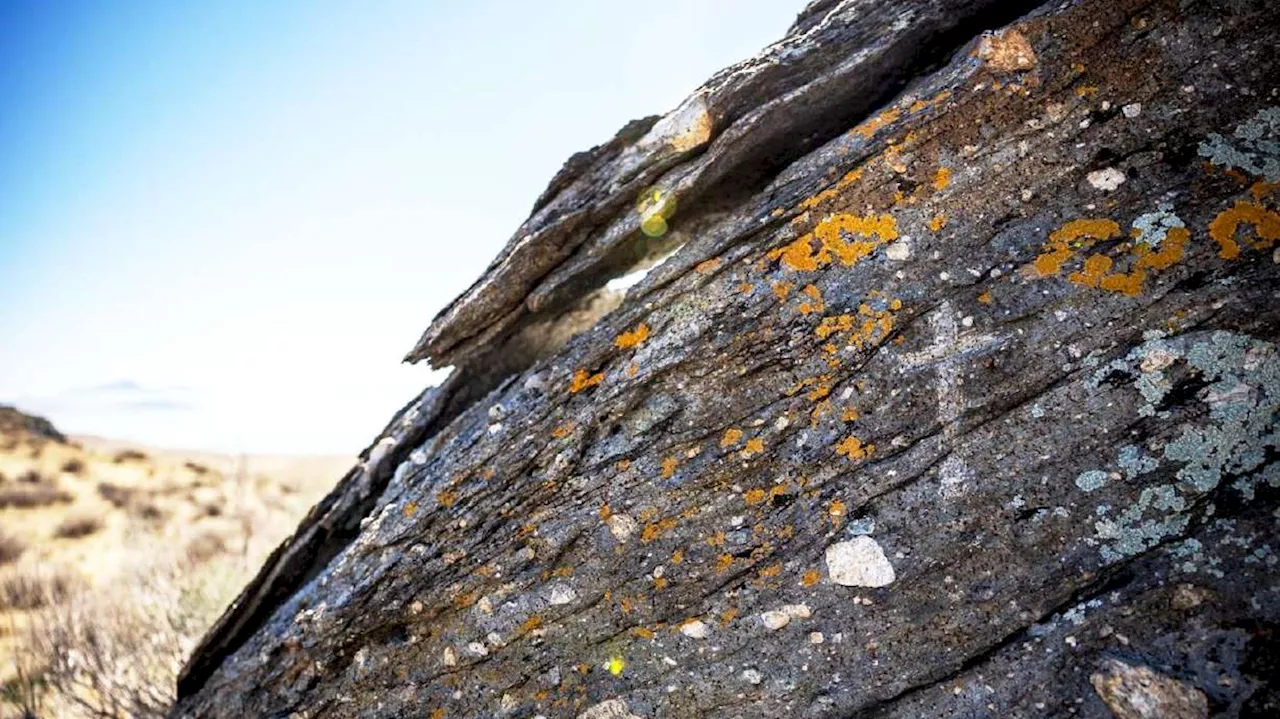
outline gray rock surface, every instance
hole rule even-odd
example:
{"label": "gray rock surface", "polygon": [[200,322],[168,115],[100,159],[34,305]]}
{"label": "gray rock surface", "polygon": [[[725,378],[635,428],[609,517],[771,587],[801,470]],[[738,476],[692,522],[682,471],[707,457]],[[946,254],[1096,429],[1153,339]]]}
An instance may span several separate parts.
{"label": "gray rock surface", "polygon": [[[458,367],[447,383],[407,405],[269,563],[192,656],[173,717],[1125,717],[1162,707],[1178,716],[1267,717],[1280,712],[1277,688],[1280,354],[1280,56],[1274,51],[1280,8],[1275,2],[1092,0],[1050,3],[816,0],[781,42],[715,77],[670,115],[631,123],[612,142],[571,158],[486,275],[433,322],[409,358]],[[609,279],[646,266],[649,274],[619,297],[601,289]]]}

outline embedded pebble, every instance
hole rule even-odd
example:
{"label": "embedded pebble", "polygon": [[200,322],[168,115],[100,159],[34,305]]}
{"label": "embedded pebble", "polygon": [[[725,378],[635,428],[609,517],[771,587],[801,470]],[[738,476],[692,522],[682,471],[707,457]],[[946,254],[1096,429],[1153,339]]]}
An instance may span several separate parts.
{"label": "embedded pebble", "polygon": [[827,548],[825,556],[829,577],[833,583],[845,586],[882,587],[890,584],[896,580],[895,570],[888,560],[879,544],[869,536],[858,536],[851,540],[836,543]]}
{"label": "embedded pebble", "polygon": [[748,683],[754,685],[760,684],[763,680],[762,674],[757,669],[744,669],[741,674],[742,679]]}
{"label": "embedded pebble", "polygon": [[622,699],[610,699],[595,705],[578,714],[576,719],[642,719],[631,713],[627,704]]}
{"label": "embedded pebble", "polygon": [[825,638],[822,632],[815,632],[810,633],[808,637],[810,643],[816,645],[824,643]]}
{"label": "embedded pebble", "polygon": [[[457,659],[456,652],[450,647],[446,647],[443,651],[443,664],[447,667],[455,667],[457,664]],[[480,645],[482,650],[484,645]]]}
{"label": "embedded pebble", "polygon": [[791,615],[783,611],[777,610],[763,612],[760,616],[761,621],[769,630],[777,630],[786,626],[791,621]]}
{"label": "embedded pebble", "polygon": [[679,631],[686,636],[697,639],[705,639],[709,634],[709,628],[704,622],[695,619],[682,624]]}
{"label": "embedded pebble", "polygon": [[1142,108],[1142,103],[1133,103],[1122,106],[1122,112],[1126,118],[1132,119],[1137,117],[1141,114]]}
{"label": "embedded pebble", "polygon": [[550,587],[546,597],[549,604],[554,605],[563,605],[571,603],[577,599],[577,595],[575,590],[567,584],[555,584]]}
{"label": "embedded pebble", "polygon": [[1097,189],[1108,192],[1115,190],[1127,180],[1126,175],[1118,169],[1111,167],[1100,170],[1094,171],[1087,174],[1086,178],[1090,185]]}
{"label": "embedded pebble", "polygon": [[629,516],[624,514],[613,514],[605,521],[614,537],[620,542],[626,543],[639,527],[638,522]]}

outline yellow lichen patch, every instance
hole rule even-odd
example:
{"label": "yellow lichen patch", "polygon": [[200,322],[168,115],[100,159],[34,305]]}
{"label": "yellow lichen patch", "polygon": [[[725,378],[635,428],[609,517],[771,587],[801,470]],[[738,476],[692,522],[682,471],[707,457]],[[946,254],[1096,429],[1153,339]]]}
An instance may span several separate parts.
{"label": "yellow lichen patch", "polygon": [[681,564],[684,560],[684,551],[681,549],[676,549],[671,556],[671,562],[675,564]]}
{"label": "yellow lichen patch", "polygon": [[448,490],[441,490],[437,496],[437,500],[440,505],[447,508],[455,504],[458,498],[457,492]]}
{"label": "yellow lichen patch", "polygon": [[745,503],[749,506],[756,506],[762,504],[768,497],[767,493],[762,489],[756,487],[745,492],[743,496]]}
{"label": "yellow lichen patch", "polygon": [[852,130],[853,133],[865,139],[869,139],[874,136],[877,131],[886,126],[896,121],[901,115],[901,110],[896,107],[892,107],[864,121]]}
{"label": "yellow lichen patch", "polygon": [[695,266],[694,270],[700,274],[706,274],[712,272],[720,266],[721,262],[721,258],[715,257],[702,262]]}
{"label": "yellow lichen patch", "polygon": [[1217,215],[1209,224],[1209,234],[1219,246],[1219,256],[1225,259],[1234,259],[1239,257],[1241,249],[1240,242],[1235,238],[1241,225],[1252,225],[1257,239],[1245,239],[1252,248],[1259,250],[1267,248],[1280,239],[1280,215],[1258,204],[1244,201],[1236,201],[1233,206]]}
{"label": "yellow lichen patch", "polygon": [[737,289],[741,293],[747,294],[751,293],[754,289],[754,284],[745,282],[739,284]]}
{"label": "yellow lichen patch", "polygon": [[1079,97],[1093,96],[1097,94],[1098,90],[1097,86],[1087,85],[1081,85],[1075,89],[1075,94]]}
{"label": "yellow lichen patch", "polygon": [[792,283],[784,281],[773,283],[772,290],[776,297],[781,301],[785,301],[785,300],[794,286]]}
{"label": "yellow lichen patch", "polygon": [[831,390],[830,375],[822,375],[814,379],[813,386],[807,396],[808,401],[816,402],[823,399],[829,395]]}
{"label": "yellow lichen patch", "polygon": [[949,186],[951,182],[952,172],[950,168],[944,167],[940,167],[935,174],[932,184],[934,191],[940,191]]}
{"label": "yellow lichen patch", "polygon": [[739,615],[739,610],[735,607],[729,607],[720,613],[719,622],[721,626],[726,626],[734,620]]}
{"label": "yellow lichen patch", "polygon": [[[814,271],[820,267],[818,258],[814,256],[811,243],[812,234],[807,234],[780,248],[776,248],[768,253],[767,258],[773,260],[779,260],[783,266],[796,271]],[[775,294],[779,287],[775,284]]]}
{"label": "yellow lichen patch", "polygon": [[758,438],[752,438],[747,441],[745,446],[741,453],[743,458],[748,458],[760,454],[764,451],[764,444],[762,439]]}
{"label": "yellow lichen patch", "polygon": [[543,619],[539,616],[535,615],[530,617],[522,623],[519,629],[519,633],[525,634],[543,626]]}
{"label": "yellow lichen patch", "polygon": [[639,365],[634,363],[630,363],[624,371],[627,377],[635,377],[638,373],[639,369]]}
{"label": "yellow lichen patch", "polygon": [[860,167],[850,171],[832,186],[824,190],[801,202],[798,207],[799,209],[806,210],[835,197],[850,185],[857,182],[863,176],[863,168]]}
{"label": "yellow lichen patch", "polygon": [[824,416],[830,412],[832,402],[828,399],[824,399],[816,404],[810,413],[810,418],[811,426],[816,426]]}
{"label": "yellow lichen patch", "polygon": [[846,457],[852,460],[861,460],[870,457],[874,452],[875,448],[873,444],[865,443],[858,437],[850,435],[835,445],[835,450],[837,455]]}
{"label": "yellow lichen patch", "polygon": [[578,393],[585,389],[600,385],[604,378],[604,372],[592,374],[584,369],[578,369],[572,377],[569,389],[571,393]]}
{"label": "yellow lichen patch", "polygon": [[941,230],[945,225],[947,220],[944,214],[938,214],[931,218],[927,223],[929,229],[934,232]]}
{"label": "yellow lichen patch", "polygon": [[[815,228],[813,234],[822,242],[818,260],[824,264],[828,264],[832,253],[845,266],[852,266],[875,250],[879,246],[899,238],[896,219],[888,214],[871,215],[864,217],[840,212],[823,220]],[[868,240],[846,242],[842,237],[846,235],[868,238]]]}
{"label": "yellow lichen patch", "polygon": [[984,36],[979,44],[976,54],[988,67],[999,72],[1012,72],[1030,70],[1036,67],[1038,60],[1034,51],[1026,37],[1016,29],[1009,29]]}
{"label": "yellow lichen patch", "polygon": [[633,635],[639,638],[646,639],[654,639],[656,635],[654,631],[644,626],[637,626],[632,629]]}
{"label": "yellow lichen patch", "polygon": [[1259,181],[1250,186],[1250,192],[1255,202],[1260,203],[1266,198],[1280,192],[1280,183],[1270,183],[1263,181]]}
{"label": "yellow lichen patch", "polygon": [[667,587],[669,583],[665,577],[661,576],[654,578],[654,587],[655,591],[661,590]]}
{"label": "yellow lichen patch", "polygon": [[615,345],[620,349],[630,349],[638,346],[644,342],[650,335],[650,329],[646,323],[640,323],[635,329],[623,332],[615,338]]}
{"label": "yellow lichen patch", "polygon": [[853,407],[845,407],[842,411],[840,420],[843,422],[851,422],[859,419],[860,415],[857,409]]}
{"label": "yellow lichen patch", "polygon": [[1078,250],[1089,246],[1098,241],[1112,239],[1121,236],[1120,227],[1115,221],[1103,218],[1099,219],[1082,218],[1070,221],[1050,234],[1049,239],[1041,253],[1032,263],[1030,273],[1037,277],[1046,277],[1059,273],[1064,265]]}
{"label": "yellow lichen patch", "polygon": [[821,574],[819,570],[815,569],[809,569],[801,576],[800,585],[804,587],[811,587],[817,584],[821,578]]}
{"label": "yellow lichen patch", "polygon": [[720,448],[725,449],[734,446],[741,440],[743,433],[740,429],[734,428],[729,428],[724,433],[720,441]]}
{"label": "yellow lichen patch", "polygon": [[991,304],[993,301],[993,294],[989,291],[985,291],[978,295],[978,301],[983,304]]}
{"label": "yellow lichen patch", "polygon": [[418,507],[417,501],[411,500],[404,505],[403,510],[403,515],[407,518],[411,518],[416,514]]}
{"label": "yellow lichen patch", "polygon": [[1144,243],[1140,243],[1135,250],[1138,258],[1136,264],[1139,268],[1146,269],[1148,268],[1159,271],[1167,269],[1182,259],[1190,239],[1190,231],[1183,227],[1175,227],[1169,229],[1165,238],[1156,251]]}
{"label": "yellow lichen patch", "polygon": [[723,531],[718,531],[706,540],[708,545],[714,547],[723,547],[726,541],[726,537]]}
{"label": "yellow lichen patch", "polygon": [[558,426],[552,430],[551,434],[553,438],[560,439],[570,435],[575,428],[574,423],[570,422]]}
{"label": "yellow lichen patch", "polygon": [[432,710],[429,716],[429,719],[445,719],[447,716],[447,711],[443,708],[437,708]]}
{"label": "yellow lichen patch", "polygon": [[720,572],[726,571],[732,566],[733,560],[733,555],[726,553],[718,555],[715,566],[715,571]]}
{"label": "yellow lichen patch", "polygon": [[668,479],[673,476],[678,466],[678,460],[674,457],[665,457],[661,463],[661,475],[663,479]]}
{"label": "yellow lichen patch", "polygon": [[621,657],[617,656],[610,658],[606,664],[606,668],[612,675],[617,676],[622,673],[626,665],[625,660]]}

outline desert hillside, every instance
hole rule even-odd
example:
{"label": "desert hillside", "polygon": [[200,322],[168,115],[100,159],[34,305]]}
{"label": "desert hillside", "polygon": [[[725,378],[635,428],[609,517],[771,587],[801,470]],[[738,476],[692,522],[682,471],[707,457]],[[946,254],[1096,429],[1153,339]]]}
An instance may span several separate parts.
{"label": "desert hillside", "polygon": [[0,405],[0,716],[73,716],[106,707],[108,715],[147,715],[149,706],[167,707],[173,677],[183,658],[270,550],[289,534],[304,513],[352,463],[349,457],[237,456],[155,449],[93,437],[66,437],[47,421]]}

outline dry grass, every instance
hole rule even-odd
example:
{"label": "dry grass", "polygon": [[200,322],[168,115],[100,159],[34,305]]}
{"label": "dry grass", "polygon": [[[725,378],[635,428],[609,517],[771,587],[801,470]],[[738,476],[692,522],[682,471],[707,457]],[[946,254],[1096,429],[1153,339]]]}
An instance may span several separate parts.
{"label": "dry grass", "polygon": [[7,435],[0,426],[0,478],[0,549],[0,719],[16,716],[84,718],[161,717],[170,705],[176,671],[200,637],[311,505],[350,464],[334,458],[255,458],[153,450],[84,437],[82,443]]}

